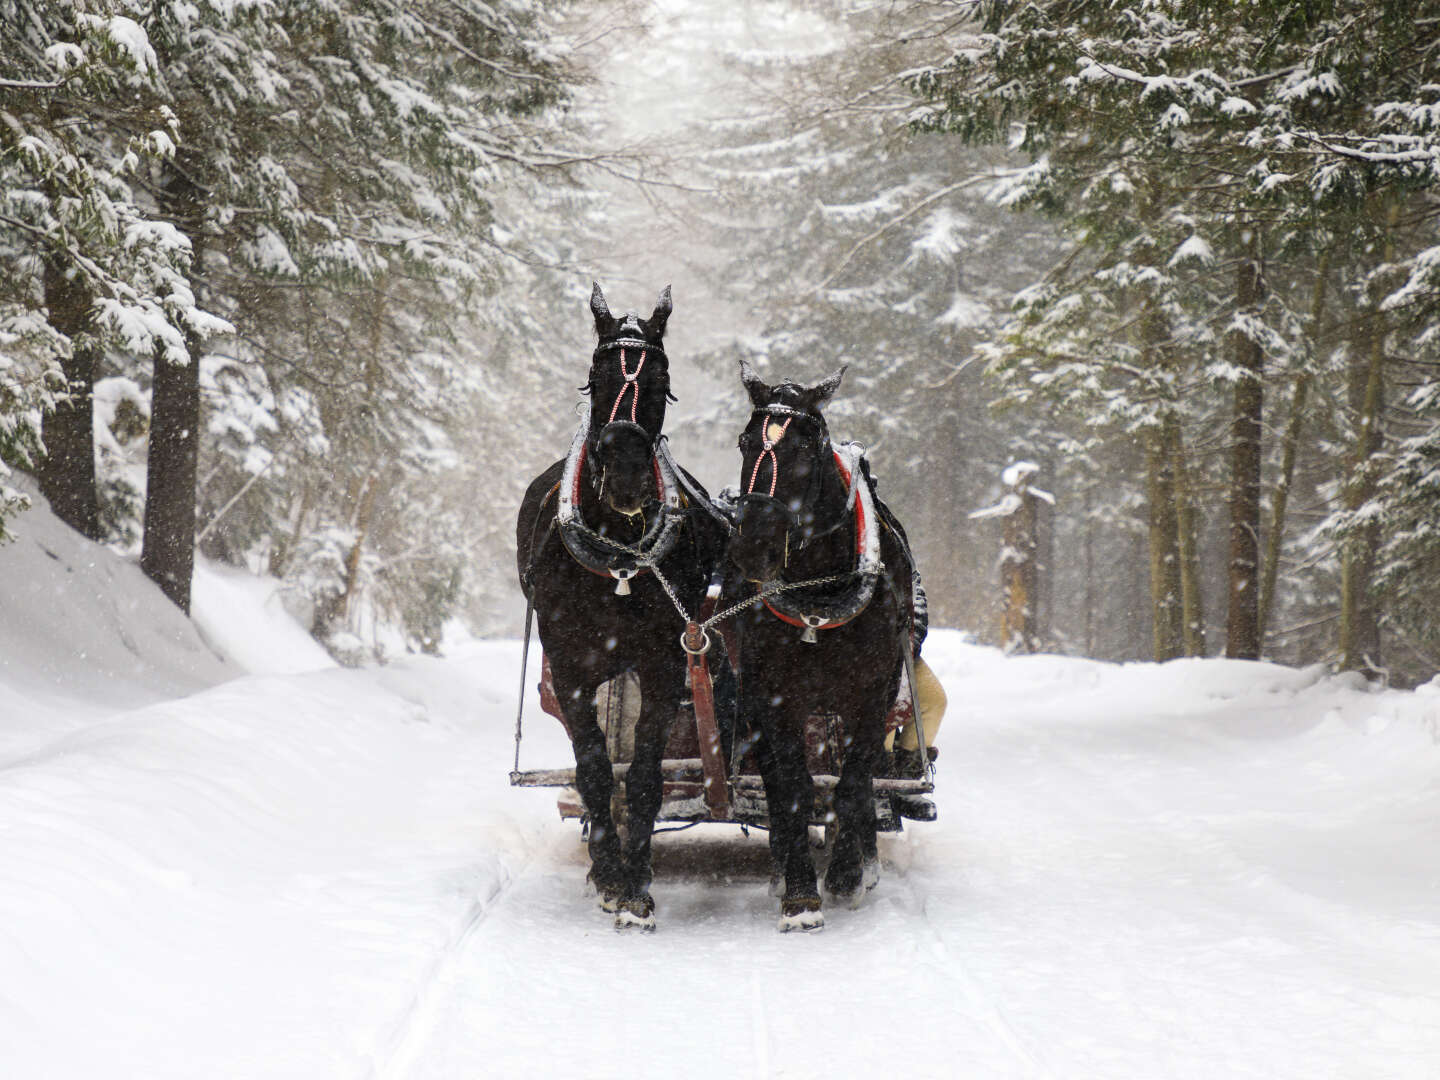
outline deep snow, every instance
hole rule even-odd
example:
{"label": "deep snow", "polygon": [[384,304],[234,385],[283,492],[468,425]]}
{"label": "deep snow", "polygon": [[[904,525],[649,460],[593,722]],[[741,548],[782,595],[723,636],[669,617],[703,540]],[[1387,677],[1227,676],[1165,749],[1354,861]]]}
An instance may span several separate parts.
{"label": "deep snow", "polygon": [[[763,837],[716,825],[657,840],[658,933],[620,936],[582,894],[585,861],[575,825],[557,820],[552,792],[509,789],[519,642],[471,642],[444,660],[415,658],[364,672],[329,667],[260,582],[204,568],[197,587],[197,630],[175,616],[132,566],[65,533],[39,509],[14,522],[21,539],[0,553],[0,1075],[19,1078],[634,1077],[846,1076],[1435,1078],[1440,1069],[1440,686],[1375,693],[1353,679],[1220,659],[1120,666],[1049,656],[1010,659],[937,630],[926,653],[951,695],[938,780],[941,821],[881,839],[885,878],[859,909],[832,911],[821,935],[777,935]],[[523,765],[568,764],[567,743],[530,696]]]}

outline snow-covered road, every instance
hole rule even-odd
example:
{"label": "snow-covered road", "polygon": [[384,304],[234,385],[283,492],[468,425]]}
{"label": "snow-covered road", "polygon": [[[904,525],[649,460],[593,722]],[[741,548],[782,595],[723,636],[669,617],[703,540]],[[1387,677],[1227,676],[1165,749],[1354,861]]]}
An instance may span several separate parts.
{"label": "snow-covered road", "polygon": [[686,1060],[693,1075],[798,1077],[873,1072],[1044,1077],[1433,1076],[1440,1072],[1440,859],[1430,841],[1440,820],[1440,749],[1434,742],[1440,695],[1417,713],[1413,696],[1380,698],[1318,683],[1318,675],[1223,662],[1117,668],[1045,658],[1014,661],[943,638],[930,650],[958,705],[946,732],[941,823],[882,841],[887,879],[862,909],[833,913],[823,936],[797,939],[776,934],[764,843],[718,827],[664,838],[656,871],[664,934],[654,942],[615,936],[603,916],[576,910],[586,863],[571,826],[548,829],[544,846],[466,937],[393,1064],[412,1077],[472,1076],[494,1061],[544,1061],[555,1076],[632,1076],[634,1065]]}
{"label": "snow-covered road", "polygon": [[[521,1074],[570,1078],[835,1076],[1435,1078],[1440,1059],[1440,687],[1380,694],[1318,673],[1216,660],[1121,666],[1050,657],[1010,659],[938,631],[926,649],[953,702],[942,738],[939,822],[881,839],[885,878],[859,909],[831,912],[822,935],[778,935],[763,837],[715,825],[657,840],[658,933],[620,936],[583,895],[585,861],[576,826],[556,818],[552,792],[508,788],[518,643],[480,643],[445,661],[412,660],[384,669],[251,677],[84,726],[0,764],[0,1050],[6,1077],[449,1077]],[[525,765],[565,764],[564,734],[530,703]]]}

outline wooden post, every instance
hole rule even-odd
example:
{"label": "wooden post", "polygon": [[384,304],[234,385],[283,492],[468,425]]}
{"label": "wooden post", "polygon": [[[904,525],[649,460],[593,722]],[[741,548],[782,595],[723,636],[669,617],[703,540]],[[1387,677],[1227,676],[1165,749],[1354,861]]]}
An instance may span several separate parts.
{"label": "wooden post", "polygon": [[1001,475],[1006,491],[999,503],[992,507],[972,513],[971,519],[1003,518],[1003,545],[999,563],[1001,588],[1000,643],[1007,652],[1035,652],[1039,650],[1038,615],[1039,580],[1038,533],[1039,502],[1054,503],[1053,495],[1033,486],[1031,482],[1040,469],[1032,462],[1022,461],[1010,465]]}

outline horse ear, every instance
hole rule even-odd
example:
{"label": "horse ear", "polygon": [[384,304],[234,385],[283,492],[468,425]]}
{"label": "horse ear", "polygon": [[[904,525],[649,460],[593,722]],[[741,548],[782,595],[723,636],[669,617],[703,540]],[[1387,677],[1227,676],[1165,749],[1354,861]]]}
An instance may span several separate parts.
{"label": "horse ear", "polygon": [[673,309],[671,294],[671,286],[667,284],[659,294],[655,308],[649,320],[651,326],[657,337],[663,337],[668,319]]}
{"label": "horse ear", "polygon": [[747,391],[754,407],[759,408],[770,403],[772,395],[772,389],[762,381],[748,362],[746,358],[742,356],[739,362],[742,383]]}
{"label": "horse ear", "polygon": [[836,372],[820,382],[804,390],[803,398],[806,409],[817,411],[827,403],[839,387],[849,365],[842,365]]}
{"label": "horse ear", "polygon": [[590,302],[590,307],[594,319],[597,332],[603,337],[605,333],[613,328],[614,320],[598,282],[592,282],[593,287]]}

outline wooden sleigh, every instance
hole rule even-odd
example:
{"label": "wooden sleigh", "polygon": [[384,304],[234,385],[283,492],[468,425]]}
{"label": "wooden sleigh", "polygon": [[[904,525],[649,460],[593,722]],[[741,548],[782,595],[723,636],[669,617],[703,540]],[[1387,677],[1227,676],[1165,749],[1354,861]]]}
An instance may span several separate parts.
{"label": "wooden sleigh", "polygon": [[[764,786],[754,752],[741,745],[739,760],[735,762],[717,720],[711,683],[703,653],[692,652],[686,698],[672,727],[662,764],[663,794],[657,822],[696,824],[710,822],[764,827],[769,825]],[[640,709],[639,683],[631,673],[605,683],[597,694],[597,713],[617,781],[611,809],[619,823],[625,820],[624,778],[633,756],[634,730]],[[833,824],[830,802],[844,761],[843,731],[838,715],[813,715],[806,725],[806,757],[817,795],[810,823],[823,827]],[[879,831],[899,832],[903,819],[895,798],[933,793],[934,783],[928,769],[925,778],[876,777],[872,781]],[[575,782],[575,768],[511,771],[511,786],[561,788],[556,802],[562,819],[587,819]],[[887,716],[887,732],[894,732],[912,722],[916,708],[908,673]],[[548,661],[543,661],[539,689],[541,708],[565,724],[563,712],[553,690]]]}

